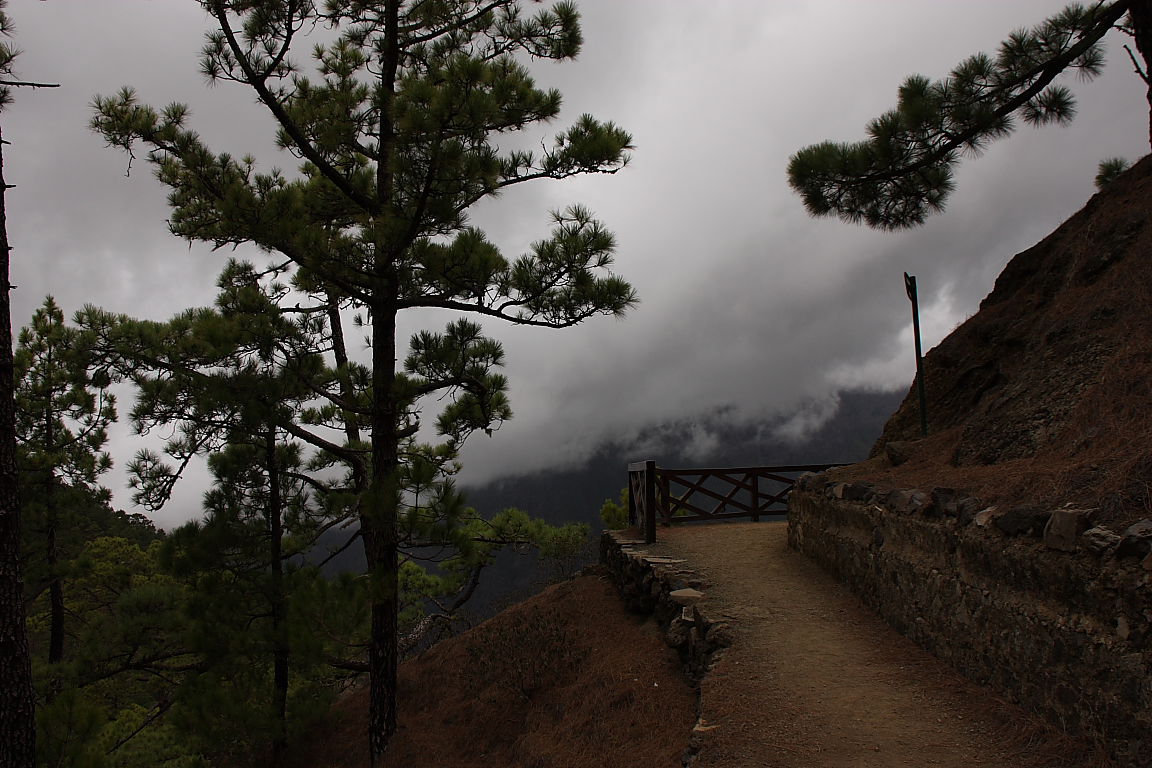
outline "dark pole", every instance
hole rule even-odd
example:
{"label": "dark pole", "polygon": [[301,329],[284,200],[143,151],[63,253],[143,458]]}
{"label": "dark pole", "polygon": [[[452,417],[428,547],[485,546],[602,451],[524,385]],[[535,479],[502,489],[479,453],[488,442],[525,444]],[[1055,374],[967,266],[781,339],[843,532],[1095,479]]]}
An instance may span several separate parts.
{"label": "dark pole", "polygon": [[657,514],[656,503],[656,463],[653,459],[645,462],[643,493],[644,497],[643,503],[645,543],[650,544],[656,541],[656,518]]}
{"label": "dark pole", "polygon": [[913,328],[914,332],[920,419],[922,437],[928,435],[925,386],[919,316],[917,286],[916,277],[904,272],[904,279],[906,292],[912,305]]}

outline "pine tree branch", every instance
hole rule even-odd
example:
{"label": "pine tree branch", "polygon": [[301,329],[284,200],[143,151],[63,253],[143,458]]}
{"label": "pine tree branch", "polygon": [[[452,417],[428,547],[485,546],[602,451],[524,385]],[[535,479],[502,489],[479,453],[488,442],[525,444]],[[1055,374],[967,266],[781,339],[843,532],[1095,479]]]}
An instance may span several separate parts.
{"label": "pine tree branch", "polygon": [[322,568],[335,558],[347,550],[362,535],[359,527],[350,537],[346,542],[337,549],[333,551],[316,566]]}
{"label": "pine tree branch", "polygon": [[1146,85],[1152,85],[1149,74],[1145,72],[1129,45],[1125,44],[1123,47],[1127,54],[1133,66],[1135,72]]}
{"label": "pine tree branch", "polygon": [[140,725],[127,735],[116,741],[104,754],[111,755],[142,732],[149,726],[166,713],[175,703],[175,699],[168,698],[163,701],[155,707],[153,711],[142,721]]}
{"label": "pine tree branch", "polygon": [[300,427],[290,421],[283,421],[279,426],[293,436],[313,446],[321,449],[351,464],[353,463],[360,464],[363,460],[363,452],[354,450],[334,443]]}
{"label": "pine tree branch", "polygon": [[304,157],[315,165],[324,177],[367,214],[374,215],[379,213],[379,204],[363,194],[320,153],[315,148],[288,114],[283,105],[267,85],[268,73],[257,73],[242,48],[230,23],[223,3],[218,0],[210,4],[211,12],[216,19],[237,62],[244,74],[246,83],[255,90],[260,100],[270,111]]}
{"label": "pine tree branch", "polygon": [[[469,16],[461,18],[452,23],[441,28],[435,29],[423,35],[413,36],[404,40],[405,46],[416,45],[431,41],[450,33],[462,29],[480,18],[485,14],[501,6],[508,4],[508,0],[495,0],[481,7]],[[412,25],[406,28],[400,27],[399,31],[403,33],[413,29],[418,29],[422,25]]]}
{"label": "pine tree branch", "polygon": [[518,307],[529,303],[530,299],[506,302],[497,308],[440,297],[424,297],[417,300],[398,302],[398,309],[420,308],[439,308],[479,314],[500,319],[519,325],[552,328],[556,329],[574,326],[598,313],[599,308],[584,310],[562,320],[537,320],[538,312],[531,315],[508,315],[504,310],[510,307]]}
{"label": "pine tree branch", "polygon": [[[1090,49],[1111,29],[1127,11],[1131,0],[1117,0],[1101,13],[1100,18],[1092,29],[1085,32],[1077,43],[1062,54],[1046,61],[1013,82],[996,90],[1005,90],[1034,78],[1031,85],[993,111],[989,123],[1008,117],[1040,93],[1069,66]],[[951,136],[915,161],[889,170],[872,172],[860,175],[852,180],[851,185],[897,180],[938,164],[956,151],[968,146],[986,130],[983,126],[978,126]]]}
{"label": "pine tree branch", "polygon": [[329,656],[325,659],[325,663],[332,668],[362,674],[369,673],[371,669],[370,665],[366,662],[343,659],[333,656]]}
{"label": "pine tree branch", "polygon": [[30,87],[35,89],[42,88],[57,88],[61,85],[57,83],[45,83],[25,81],[20,81],[0,80],[0,86],[21,87]]}

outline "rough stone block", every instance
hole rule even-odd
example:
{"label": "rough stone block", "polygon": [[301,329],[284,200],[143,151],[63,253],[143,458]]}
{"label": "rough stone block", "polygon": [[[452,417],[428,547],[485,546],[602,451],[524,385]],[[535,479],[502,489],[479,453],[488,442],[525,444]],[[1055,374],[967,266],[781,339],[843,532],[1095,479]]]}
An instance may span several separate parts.
{"label": "rough stone block", "polygon": [[1118,557],[1133,556],[1142,558],[1152,552],[1152,519],[1142,519],[1125,530],[1121,540],[1115,551]]}
{"label": "rough stone block", "polygon": [[869,501],[876,497],[875,491],[869,486],[865,484],[854,483],[843,485],[840,498],[846,501]]}
{"label": "rough stone block", "polygon": [[977,512],[973,517],[973,523],[976,527],[985,528],[991,527],[996,520],[1004,512],[995,506],[989,506]]}
{"label": "rough stone block", "polygon": [[1085,517],[1082,510],[1074,509],[1061,509],[1053,511],[1043,531],[1043,541],[1045,546],[1051,549],[1069,552],[1076,551],[1078,547],[1078,537],[1084,526]]}
{"label": "rough stone block", "polygon": [[922,511],[931,506],[932,502],[930,496],[921,490],[897,490],[888,494],[886,505],[890,510],[899,514],[911,514]]}
{"label": "rough stone block", "polygon": [[912,442],[904,441],[894,441],[885,444],[884,450],[886,458],[892,466],[899,466],[907,462],[911,455]]}
{"label": "rough stone block", "polygon": [[1080,536],[1081,544],[1085,550],[1098,554],[1103,552],[1113,547],[1120,542],[1121,536],[1107,528],[1098,526],[1087,530]]}
{"label": "rough stone block", "polygon": [[994,525],[1005,534],[1012,536],[1025,534],[1030,535],[1038,535],[1043,531],[1051,514],[1048,510],[1026,507],[1011,508],[995,519]]}
{"label": "rough stone block", "polygon": [[704,597],[703,593],[698,590],[689,588],[675,590],[669,593],[670,598],[681,605],[686,606],[690,606],[700,601]]}

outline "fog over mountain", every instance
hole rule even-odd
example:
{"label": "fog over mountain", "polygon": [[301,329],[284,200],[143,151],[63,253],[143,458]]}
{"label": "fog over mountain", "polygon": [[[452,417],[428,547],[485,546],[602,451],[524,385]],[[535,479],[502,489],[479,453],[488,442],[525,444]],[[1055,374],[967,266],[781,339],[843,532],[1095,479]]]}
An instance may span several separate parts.
{"label": "fog over mountain", "polygon": [[[557,122],[508,143],[536,147],[586,112],[621,125],[635,135],[634,161],[620,174],[523,186],[477,208],[472,220],[512,257],[548,232],[548,210],[582,202],[618,235],[617,271],[635,285],[642,302],[625,320],[598,318],[564,332],[487,325],[505,345],[515,418],[489,438],[479,437],[465,449],[463,482],[474,487],[504,477],[600,462],[605,445],[621,446],[619,455],[644,457],[669,444],[685,458],[715,455],[731,430],[766,430],[777,437],[803,438],[827,423],[843,390],[876,392],[907,388],[913,373],[910,317],[900,273],[919,276],[926,346],[932,346],[974,309],[1010,256],[1034,244],[1089,198],[1098,161],[1115,155],[1135,159],[1148,151],[1145,91],[1113,33],[1104,75],[1090,84],[1068,80],[1079,101],[1079,114],[1070,127],[1028,128],[961,167],[948,211],[914,232],[891,234],[809,217],[785,183],[789,155],[816,140],[860,140],[867,121],[894,105],[899,82],[914,72],[938,78],[970,53],[993,50],[1011,29],[1037,23],[1064,5],[1057,0],[975,0],[961,4],[874,0],[807,0],[803,2],[582,0],[586,47],[575,63],[529,63],[540,84],[561,90],[565,107]],[[20,77],[63,84],[59,89],[18,93],[4,120],[9,229],[13,243],[14,325],[24,324],[48,292],[70,313],[87,301],[117,312],[158,319],[213,299],[215,278],[228,256],[268,260],[254,248],[221,253],[177,240],[167,230],[165,192],[139,159],[134,165],[87,130],[91,98],[132,84],[144,103],[187,102],[193,126],[215,150],[256,155],[263,169],[297,164],[273,146],[273,124],[247,91],[227,83],[207,88],[197,66],[208,18],[192,0],[12,0]],[[166,527],[199,514],[204,472],[198,471],[155,519]],[[119,466],[106,480],[130,512],[123,465],[139,444],[122,422],[111,446]],[[417,329],[443,326],[446,314],[423,313],[404,318],[402,340]]]}
{"label": "fog over mountain", "polygon": [[[469,610],[477,616],[485,616],[510,601],[531,594],[560,573],[596,559],[599,532],[604,528],[598,512],[605,499],[618,500],[619,492],[626,484],[626,467],[629,462],[653,459],[662,467],[715,467],[852,462],[865,459],[890,414],[898,407],[905,391],[876,392],[852,391],[837,394],[833,411],[820,426],[798,439],[779,432],[785,420],[781,417],[760,422],[733,423],[721,412],[690,422],[669,423],[647,431],[640,442],[630,445],[611,442],[598,445],[591,458],[578,466],[554,468],[524,475],[504,477],[488,483],[462,487],[468,504],[487,516],[514,506],[554,524],[583,523],[590,528],[589,548],[579,558],[565,563],[541,563],[533,552],[499,552],[495,564],[487,570]],[[357,543],[332,562],[331,570],[360,570],[363,566],[363,552]],[[348,530],[329,535],[321,546],[332,550],[347,542]],[[690,439],[694,435],[707,435],[704,441]]]}

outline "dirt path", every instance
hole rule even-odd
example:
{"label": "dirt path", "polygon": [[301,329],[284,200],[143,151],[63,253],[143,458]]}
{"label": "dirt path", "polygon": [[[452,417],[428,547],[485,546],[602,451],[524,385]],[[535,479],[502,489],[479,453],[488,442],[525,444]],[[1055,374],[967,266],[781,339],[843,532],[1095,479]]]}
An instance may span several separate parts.
{"label": "dirt path", "polygon": [[813,563],[787,547],[785,523],[741,523],[660,530],[655,552],[683,557],[706,580],[704,606],[714,616],[731,618],[736,640],[702,682],[702,748],[693,768],[744,768],[748,766],[866,768],[896,766],[1010,766],[1018,768],[1059,765],[1067,761],[1067,746],[1017,710],[957,676],[945,665],[891,629]]}

